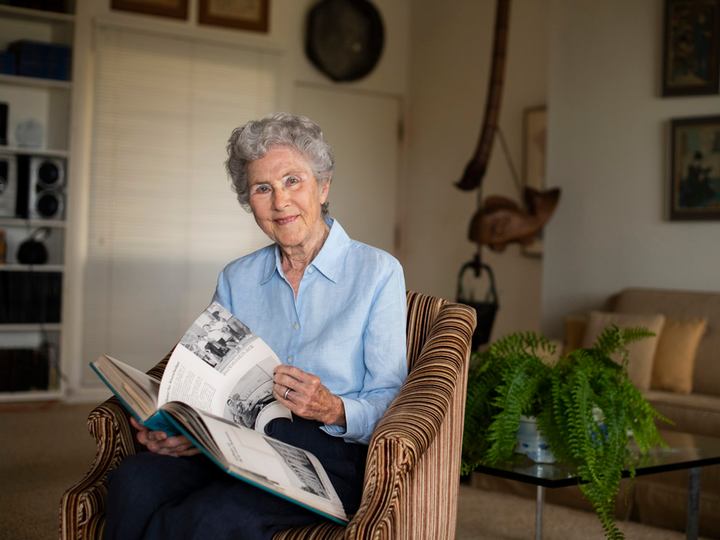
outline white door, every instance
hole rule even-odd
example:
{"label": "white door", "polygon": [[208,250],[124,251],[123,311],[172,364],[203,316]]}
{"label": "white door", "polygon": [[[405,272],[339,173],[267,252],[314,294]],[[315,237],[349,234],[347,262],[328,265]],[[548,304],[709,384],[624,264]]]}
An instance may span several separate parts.
{"label": "white door", "polygon": [[399,97],[365,92],[359,92],[306,85],[297,85],[295,89],[295,104],[296,114],[307,116],[321,126],[325,138],[334,150],[335,168],[329,195],[330,215],[338,220],[351,238],[379,248],[397,255],[395,243],[399,212],[398,205],[398,182],[400,162],[399,145],[399,128],[401,116],[401,105]]}

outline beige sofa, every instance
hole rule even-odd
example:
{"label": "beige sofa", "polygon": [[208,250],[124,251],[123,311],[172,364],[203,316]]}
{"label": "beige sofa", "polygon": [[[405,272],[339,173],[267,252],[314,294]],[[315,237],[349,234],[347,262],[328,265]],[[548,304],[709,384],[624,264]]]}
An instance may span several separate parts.
{"label": "beige sofa", "polygon": [[[652,381],[644,393],[653,406],[662,414],[675,422],[675,426],[659,425],[661,429],[685,432],[698,435],[720,437],[720,293],[709,293],[643,289],[626,289],[608,299],[598,310],[619,314],[617,318],[656,314],[664,314],[665,337],[660,331],[656,345],[664,345],[652,349],[654,357],[649,362],[662,361],[653,366]],[[626,505],[623,489],[617,501],[618,519],[629,518],[660,527],[684,531],[686,522],[688,471],[676,471],[667,473],[638,477],[631,487]],[[700,508],[700,535],[720,539],[720,464],[702,468]],[[593,317],[608,320],[607,314],[591,313],[588,321],[588,316],[569,316],[566,321],[566,350],[571,350],[582,344],[584,334],[592,324]],[[481,488],[515,492],[527,496],[534,496],[534,487],[474,473],[471,484]],[[589,509],[576,487],[545,491],[549,502]],[[687,341],[676,330],[683,327],[695,326],[696,339]],[[692,351],[671,351],[680,343],[690,343],[689,350],[697,346],[693,364]],[[670,373],[658,373],[658,364],[665,371]],[[676,365],[667,365],[676,357]],[[659,388],[671,386],[675,391]]]}

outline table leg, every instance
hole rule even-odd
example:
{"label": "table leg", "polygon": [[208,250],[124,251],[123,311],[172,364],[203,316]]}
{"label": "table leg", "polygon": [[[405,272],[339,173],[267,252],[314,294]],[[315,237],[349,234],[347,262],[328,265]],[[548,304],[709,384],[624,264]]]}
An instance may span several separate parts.
{"label": "table leg", "polygon": [[536,519],[535,536],[535,540],[542,540],[543,534],[543,522],[544,502],[545,496],[544,487],[538,485],[536,489]]}
{"label": "table leg", "polygon": [[700,482],[700,477],[701,467],[689,468],[688,501],[686,530],[688,540],[697,540],[699,533],[699,504]]}

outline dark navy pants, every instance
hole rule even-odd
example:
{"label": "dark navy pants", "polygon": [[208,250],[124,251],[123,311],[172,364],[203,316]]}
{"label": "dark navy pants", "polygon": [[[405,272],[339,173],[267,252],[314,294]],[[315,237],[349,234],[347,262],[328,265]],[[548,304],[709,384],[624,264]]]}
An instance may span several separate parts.
{"label": "dark navy pants", "polygon": [[[320,516],[299,506],[228,475],[203,455],[175,458],[148,452],[126,457],[119,467],[110,473],[104,540],[163,539],[233,539],[252,540],[269,539],[278,531],[322,520]],[[347,443],[320,430],[321,423],[294,417],[294,421],[279,419],[268,425],[267,432],[274,438],[307,450],[314,454],[323,465],[348,514],[355,513],[360,504],[367,446]]]}

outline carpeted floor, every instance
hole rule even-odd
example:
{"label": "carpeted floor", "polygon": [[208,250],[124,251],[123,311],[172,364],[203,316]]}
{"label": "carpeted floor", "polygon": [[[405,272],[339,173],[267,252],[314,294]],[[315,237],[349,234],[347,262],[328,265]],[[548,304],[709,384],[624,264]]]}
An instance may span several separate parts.
{"label": "carpeted floor", "polygon": [[0,504],[0,540],[36,540],[57,539],[59,535],[59,503],[61,495],[68,487],[82,478],[89,468],[95,455],[95,445],[87,430],[85,420],[94,404],[66,406],[55,404],[8,405],[0,407]]}
{"label": "carpeted floor", "polygon": [[[87,431],[85,420],[93,405],[4,405],[0,406],[0,517],[0,540],[48,540],[58,538],[59,512],[59,499],[65,490],[84,476],[93,460],[95,452],[94,444]],[[525,540],[534,537],[535,501],[504,494],[483,491],[461,484],[458,517],[457,540]],[[604,537],[602,529],[594,514],[558,506],[546,505],[544,536],[546,540],[600,540]],[[628,522],[619,525],[629,540],[680,540],[686,536],[680,532],[662,530]]]}
{"label": "carpeted floor", "polygon": [[[485,491],[461,484],[460,491],[456,540],[529,540],[534,538],[535,524],[535,501],[508,494]],[[600,540],[604,538],[602,526],[594,514],[557,505],[545,504],[543,535],[544,540]],[[681,540],[687,538],[684,533],[656,528],[629,521],[619,523],[618,527],[625,535],[628,540]]]}

